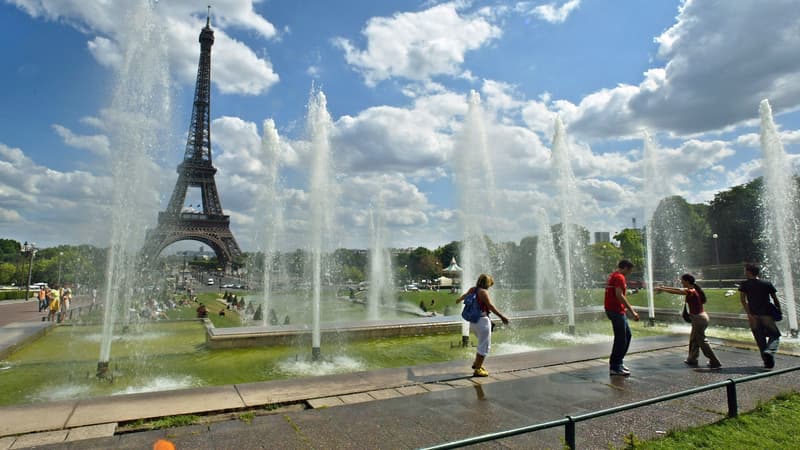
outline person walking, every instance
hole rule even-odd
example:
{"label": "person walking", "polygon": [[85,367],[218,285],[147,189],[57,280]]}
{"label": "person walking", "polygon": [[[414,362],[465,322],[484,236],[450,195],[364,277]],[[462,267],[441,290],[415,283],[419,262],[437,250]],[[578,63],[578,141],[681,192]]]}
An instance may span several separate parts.
{"label": "person walking", "polygon": [[492,325],[489,315],[490,312],[496,314],[505,325],[509,323],[508,318],[498,311],[491,301],[488,290],[494,283],[493,278],[489,275],[485,274],[481,274],[478,278],[475,286],[470,289],[456,300],[456,304],[462,301],[468,296],[474,292],[476,293],[476,299],[481,310],[481,315],[477,322],[470,322],[470,329],[476,336],[478,340],[478,344],[474,361],[471,368],[474,370],[473,376],[480,377],[485,377],[489,375],[488,371],[482,366],[489,352],[491,344]]}
{"label": "person walking", "polygon": [[631,312],[634,320],[639,321],[639,316],[629,302],[626,296],[626,276],[630,275],[634,266],[629,260],[621,260],[618,264],[617,269],[609,275],[605,291],[604,304],[605,313],[612,324],[614,336],[611,354],[609,360],[609,370],[611,376],[629,376],[631,372],[624,364],[624,358],[627,353],[632,338],[632,334],[627,319],[627,311]]}
{"label": "person walking", "polygon": [[48,289],[47,293],[47,297],[49,302],[48,309],[48,321],[52,322],[56,320],[60,307],[60,300],[57,289]]}
{"label": "person walking", "polygon": [[659,286],[654,289],[657,292],[665,292],[677,295],[684,295],[692,326],[689,343],[688,356],[684,363],[692,367],[698,367],[698,359],[700,351],[709,359],[707,366],[711,369],[719,369],[722,365],[709,344],[705,334],[707,328],[709,323],[709,316],[704,310],[703,304],[706,302],[706,296],[702,288],[696,284],[696,280],[693,275],[686,273],[681,276],[680,280],[683,288],[676,288],[663,286]]}
{"label": "person walking", "polygon": [[743,308],[748,317],[750,328],[760,352],[765,368],[773,368],[775,364],[774,355],[778,349],[781,334],[776,324],[782,318],[781,305],[776,294],[777,290],[771,282],[759,279],[760,267],[754,264],[746,264],[745,269],[746,280],[739,284],[740,300]]}
{"label": "person walking", "polygon": [[46,291],[44,286],[43,285],[39,287],[38,296],[38,312],[40,312],[48,307],[48,305],[46,297]]}

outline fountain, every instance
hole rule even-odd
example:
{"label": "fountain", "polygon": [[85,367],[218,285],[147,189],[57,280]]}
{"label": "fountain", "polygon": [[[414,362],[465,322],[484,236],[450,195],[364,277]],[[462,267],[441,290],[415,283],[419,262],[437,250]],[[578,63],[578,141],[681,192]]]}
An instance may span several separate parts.
{"label": "fountain", "polygon": [[130,26],[120,31],[119,41],[123,52],[108,114],[108,128],[110,132],[112,195],[110,229],[111,233],[104,300],[104,317],[97,375],[103,377],[108,375],[111,346],[116,323],[121,320],[127,324],[130,307],[140,283],[138,254],[143,244],[143,230],[147,228],[149,218],[154,217],[159,206],[157,192],[146,187],[157,187],[155,160],[160,159],[156,152],[163,148],[161,144],[168,132],[171,114],[167,49],[162,29],[151,2],[133,2],[129,17]]}
{"label": "fountain", "polygon": [[262,239],[256,239],[263,244],[261,249],[264,258],[263,273],[263,284],[261,308],[262,312],[262,326],[268,326],[268,313],[270,309],[270,299],[272,287],[271,279],[273,270],[274,256],[276,252],[277,236],[281,233],[283,225],[283,210],[278,195],[278,171],[280,164],[280,141],[273,119],[263,121],[263,133],[260,151],[261,162],[266,166],[266,172],[259,189],[258,204],[260,216],[257,221],[263,225],[261,229],[264,234]]}
{"label": "fountain", "polygon": [[324,246],[331,241],[333,225],[333,212],[335,208],[335,202],[334,193],[335,183],[332,171],[331,150],[329,137],[332,127],[332,121],[327,109],[326,97],[322,91],[312,88],[308,105],[307,129],[310,145],[311,159],[310,185],[311,239],[312,269],[312,360],[319,360],[321,356],[320,308]]}
{"label": "fountain", "polygon": [[557,288],[563,284],[563,277],[553,241],[553,237],[547,213],[543,208],[538,208],[536,213],[538,228],[538,235],[536,251],[535,274],[535,308],[538,312],[544,308],[543,299],[546,294],[551,298],[556,298],[557,294]]}
{"label": "fountain", "polygon": [[797,197],[792,171],[772,117],[772,109],[767,99],[761,101],[759,108],[761,123],[760,142],[761,140],[764,187],[763,198],[765,223],[763,234],[768,244],[768,258],[766,267],[769,272],[774,273],[782,288],[778,290],[783,294],[785,311],[789,323],[790,333],[795,338],[798,334],[798,327],[793,278],[793,269],[790,256],[796,261],[796,254],[799,248],[797,240],[798,228],[796,211]]}
{"label": "fountain", "polygon": [[[484,236],[483,223],[486,217],[491,217],[494,203],[494,179],[493,170],[486,140],[485,121],[484,114],[479,94],[471,90],[468,100],[468,109],[462,130],[454,148],[456,180],[458,198],[463,230],[463,244],[460,250],[461,265],[463,269],[461,276],[461,287],[464,292],[477,278],[481,272],[491,273],[494,268],[486,266],[490,260],[489,253]],[[469,337],[469,322],[462,321],[462,345],[467,345]]]}
{"label": "fountain", "polygon": [[373,210],[370,214],[370,236],[369,279],[370,283],[367,292],[367,319],[376,320],[380,318],[379,307],[391,299],[393,307],[394,305],[395,289],[392,275],[391,256],[385,245],[385,225],[382,213],[382,205],[379,200],[377,211]]}
{"label": "fountain", "polygon": [[648,303],[648,322],[651,327],[655,325],[654,289],[653,280],[653,237],[655,230],[653,217],[660,198],[657,192],[658,176],[656,164],[656,145],[649,133],[644,132],[644,148],[643,152],[644,172],[644,187],[643,191],[644,207],[646,250],[645,256],[646,284],[646,288]]}
{"label": "fountain", "polygon": [[575,330],[574,291],[573,276],[574,256],[577,252],[573,240],[571,226],[575,221],[577,188],[570,162],[569,149],[563,124],[559,116],[555,121],[555,127],[552,148],[552,165],[555,178],[554,182],[558,188],[558,199],[561,215],[561,246],[563,254],[565,301],[568,319],[568,329],[570,334],[574,334]]}

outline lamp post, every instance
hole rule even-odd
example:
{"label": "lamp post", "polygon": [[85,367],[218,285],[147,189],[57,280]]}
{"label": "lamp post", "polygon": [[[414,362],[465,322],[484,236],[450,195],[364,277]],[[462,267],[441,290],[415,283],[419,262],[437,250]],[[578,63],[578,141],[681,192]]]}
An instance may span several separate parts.
{"label": "lamp post", "polygon": [[29,300],[30,289],[32,274],[32,264],[34,256],[37,250],[34,243],[29,244],[26,240],[20,249],[20,250],[23,255],[28,258],[29,262],[29,270],[27,283],[26,288],[25,301]]}
{"label": "lamp post", "polygon": [[717,233],[713,233],[712,236],[714,242],[715,258],[717,268],[718,282],[718,288],[721,288],[721,276],[719,256],[718,249],[718,240],[719,236]]}
{"label": "lamp post", "polygon": [[57,283],[60,288],[61,285],[61,276],[62,264],[62,260],[63,252],[59,252],[58,261],[58,272]]}

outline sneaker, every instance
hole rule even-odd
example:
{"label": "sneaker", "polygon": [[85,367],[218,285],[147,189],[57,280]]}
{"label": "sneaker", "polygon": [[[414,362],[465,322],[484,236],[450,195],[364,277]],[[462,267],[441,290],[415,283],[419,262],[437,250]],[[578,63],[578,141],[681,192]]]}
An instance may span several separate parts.
{"label": "sneaker", "polygon": [[764,362],[764,367],[770,369],[774,367],[775,365],[775,361],[773,355],[769,353],[764,352],[762,355]]}
{"label": "sneaker", "polygon": [[488,377],[489,375],[488,371],[483,367],[481,367],[477,369],[476,368],[473,374],[474,377]]}
{"label": "sneaker", "polygon": [[709,362],[707,365],[708,368],[712,370],[714,370],[721,369],[722,365],[720,362],[716,362],[716,363]]}
{"label": "sneaker", "polygon": [[610,369],[610,376],[626,376],[624,377],[630,376],[631,372],[622,368],[618,369]]}
{"label": "sneaker", "polygon": [[777,353],[780,342],[780,337],[776,337],[770,341],[767,347],[766,351],[772,354]]}
{"label": "sneaker", "polygon": [[621,366],[623,371],[631,372],[630,371],[630,369],[626,366],[624,364]]}
{"label": "sneaker", "polygon": [[682,362],[688,366],[692,367],[696,367],[698,366],[698,362],[696,361],[685,360]]}

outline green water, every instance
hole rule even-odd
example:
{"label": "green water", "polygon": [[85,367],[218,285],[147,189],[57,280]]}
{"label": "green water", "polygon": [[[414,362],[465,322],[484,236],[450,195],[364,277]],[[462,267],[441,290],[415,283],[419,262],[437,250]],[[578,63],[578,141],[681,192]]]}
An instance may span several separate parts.
{"label": "green water", "polygon": [[[114,375],[114,381],[99,380],[94,376],[100,344],[100,326],[61,326],[0,362],[0,405],[7,405],[121,394],[272,380],[416,365],[447,361],[463,361],[466,368],[474,355],[474,348],[460,348],[460,334],[378,339],[350,343],[323,341],[322,351],[325,362],[309,363],[310,348],[282,347],[212,350],[206,349],[204,329],[197,320],[180,322],[157,322],[136,326],[116,338],[112,347],[111,368]],[[563,325],[553,325],[530,328],[498,328],[493,335],[492,349],[487,361],[487,367],[491,368],[491,356],[574,345],[603,342],[611,343],[611,328],[606,320],[578,324],[576,336],[565,334]],[[681,325],[645,327],[642,322],[631,322],[635,338],[666,333],[688,333],[690,327]],[[750,341],[751,337],[747,330],[711,327],[708,335]]]}
{"label": "green water", "polygon": [[[474,348],[460,348],[460,334],[378,339],[360,342],[322,341],[322,351],[325,362],[309,363],[310,349],[289,347],[212,350],[205,348],[205,331],[198,321],[150,322],[134,326],[116,337],[112,345],[111,364],[113,381],[99,380],[94,376],[99,353],[101,327],[97,325],[61,326],[0,362],[0,405],[7,405],[121,394],[294,378],[450,361],[464,361],[466,367],[474,355]],[[576,337],[565,334],[563,324],[529,328],[500,328],[493,336],[493,346],[486,365],[491,368],[491,356],[587,343],[611,342],[611,329],[606,319],[594,322],[578,323]],[[323,321],[356,321],[365,319],[366,307],[331,290],[323,303]],[[308,299],[297,292],[275,293],[271,302],[281,323],[288,314],[293,324],[310,323]],[[458,295],[447,291],[398,293],[399,301],[414,310],[420,302],[441,314],[446,306],[452,306]],[[528,290],[496,290],[491,292],[501,310],[532,310],[532,292]],[[226,305],[216,300],[218,293],[205,293],[200,298],[208,305],[211,319],[217,327],[240,326],[243,321],[235,311],[228,311],[225,317],[217,315]],[[739,312],[738,297],[725,295],[724,290],[708,290],[710,311]],[[689,334],[689,326],[681,324],[648,328],[641,323],[631,322],[635,337],[677,332]],[[717,327],[710,327],[708,336],[751,342],[749,330]],[[580,305],[602,305],[602,289],[580,291]],[[195,304],[166,312],[171,319],[187,319],[196,317]],[[677,309],[683,299],[676,296],[661,295],[656,298],[657,306]],[[382,310],[383,318],[412,317],[408,313],[388,308]],[[800,351],[797,339],[785,341],[782,347]],[[635,304],[646,304],[646,297],[641,292],[630,297]],[[259,304],[258,294],[245,293],[247,300]],[[80,319],[88,322],[94,318],[90,315]]]}

